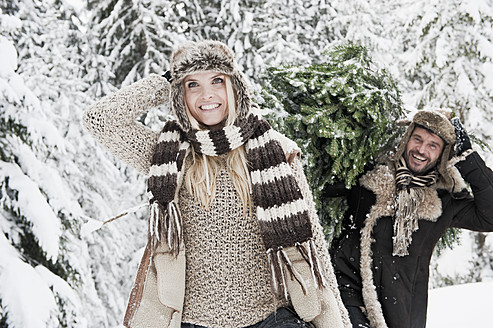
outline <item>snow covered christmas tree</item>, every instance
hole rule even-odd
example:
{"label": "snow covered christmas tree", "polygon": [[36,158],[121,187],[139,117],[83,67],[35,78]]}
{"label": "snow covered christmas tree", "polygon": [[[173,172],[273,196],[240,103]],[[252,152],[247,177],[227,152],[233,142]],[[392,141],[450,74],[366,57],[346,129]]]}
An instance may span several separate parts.
{"label": "snow covered christmas tree", "polygon": [[125,173],[125,167],[116,165],[111,159],[82,128],[80,122],[83,109],[93,101],[87,92],[88,84],[83,81],[82,61],[86,52],[81,33],[73,24],[73,9],[61,3],[27,1],[0,4],[0,130],[0,327],[24,328],[53,327],[112,327],[120,322],[138,260],[134,254],[142,246],[132,242],[130,237],[141,234],[145,236],[145,224],[137,225],[135,216],[107,227],[85,237],[80,228],[88,216],[101,220],[142,201],[138,196],[143,192],[143,186],[133,175]]}
{"label": "snow covered christmas tree", "polygon": [[362,173],[366,165],[372,161],[384,148],[390,146],[401,131],[396,125],[396,121],[403,116],[403,112],[399,92],[391,76],[386,72],[376,68],[364,47],[352,44],[335,47],[328,55],[324,63],[305,66],[288,66],[270,69],[269,74],[270,85],[267,89],[267,106],[271,108],[275,107],[290,114],[278,128],[283,130],[287,135],[295,140],[305,153],[305,171],[312,188],[322,222],[328,227],[332,228],[338,224],[341,218],[343,206],[339,200],[328,200],[320,197],[324,187],[337,181],[344,181],[347,187],[354,185],[358,176]]}

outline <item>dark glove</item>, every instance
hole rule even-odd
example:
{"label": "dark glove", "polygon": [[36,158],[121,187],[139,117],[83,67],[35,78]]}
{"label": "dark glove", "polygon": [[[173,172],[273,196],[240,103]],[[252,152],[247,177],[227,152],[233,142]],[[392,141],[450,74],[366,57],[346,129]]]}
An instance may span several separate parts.
{"label": "dark glove", "polygon": [[467,150],[471,149],[472,147],[470,139],[461,122],[459,118],[455,117],[451,119],[451,122],[455,129],[456,139],[456,143],[455,147],[456,155],[458,156],[462,154]]}

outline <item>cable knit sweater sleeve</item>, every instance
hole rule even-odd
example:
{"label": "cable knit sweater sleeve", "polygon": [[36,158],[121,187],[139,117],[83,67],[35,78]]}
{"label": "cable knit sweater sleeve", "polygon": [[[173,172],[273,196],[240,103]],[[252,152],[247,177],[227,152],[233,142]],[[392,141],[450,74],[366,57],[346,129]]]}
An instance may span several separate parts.
{"label": "cable knit sweater sleeve", "polygon": [[149,77],[142,79],[127,87],[122,88],[113,94],[103,97],[87,109],[83,115],[83,123],[85,127],[93,136],[99,142],[115,156],[146,175],[150,166],[151,159],[159,134],[136,121],[138,117],[150,109],[166,102],[169,96],[169,85],[166,79],[156,74],[151,74]]}
{"label": "cable knit sweater sleeve", "polygon": [[344,327],[351,327],[348,314],[340,296],[335,275],[328,251],[328,246],[324,236],[323,229],[320,223],[316,212],[315,205],[312,194],[305,175],[304,172],[301,161],[297,156],[291,165],[291,166],[304,198],[308,203],[311,222],[313,233],[314,235],[316,248],[323,266],[325,268],[329,286],[325,289],[322,290],[322,298],[328,297],[327,293],[331,293],[335,296],[343,322]]}

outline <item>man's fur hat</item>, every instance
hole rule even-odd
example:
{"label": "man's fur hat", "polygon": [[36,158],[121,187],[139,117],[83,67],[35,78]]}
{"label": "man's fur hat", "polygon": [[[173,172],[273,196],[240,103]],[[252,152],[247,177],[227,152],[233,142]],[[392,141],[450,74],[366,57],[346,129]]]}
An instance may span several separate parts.
{"label": "man's fur hat", "polygon": [[190,131],[192,128],[186,113],[185,108],[183,81],[186,76],[195,73],[207,71],[212,71],[228,75],[230,77],[232,86],[234,92],[237,116],[237,121],[245,118],[249,111],[251,103],[248,86],[243,75],[239,70],[235,61],[235,56],[232,50],[224,44],[218,41],[207,40],[199,42],[187,42],[174,51],[171,57],[170,64],[171,92],[170,98],[171,104],[171,110],[178,120],[184,131]]}
{"label": "man's fur hat", "polygon": [[454,184],[453,180],[448,169],[448,162],[455,154],[454,148],[456,140],[455,130],[449,119],[445,115],[438,111],[421,110],[416,113],[402,138],[397,151],[393,159],[396,163],[405,152],[407,144],[414,129],[417,126],[424,128],[441,137],[445,144],[441,156],[437,165],[438,172],[439,172],[446,189],[451,190]]}

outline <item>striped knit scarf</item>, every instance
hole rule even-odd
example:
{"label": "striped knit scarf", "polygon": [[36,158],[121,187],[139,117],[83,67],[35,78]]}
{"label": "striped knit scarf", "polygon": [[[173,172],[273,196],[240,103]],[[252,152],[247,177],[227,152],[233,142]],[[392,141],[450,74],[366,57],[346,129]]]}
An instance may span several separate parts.
{"label": "striped knit scarf", "polygon": [[417,231],[419,227],[418,221],[419,217],[417,212],[419,204],[423,202],[425,195],[423,191],[423,187],[427,187],[437,182],[438,176],[438,172],[436,169],[427,174],[419,176],[414,176],[408,168],[404,158],[402,156],[397,164],[395,177],[397,193],[395,206],[394,221],[393,256],[404,256],[409,254],[408,248],[412,241],[412,236],[413,232]]}
{"label": "striped knit scarf", "polygon": [[303,286],[299,276],[283,248],[294,246],[310,265],[316,284],[326,286],[325,280],[315,250],[307,204],[302,195],[280,143],[274,136],[268,122],[250,113],[244,120],[232,126],[228,126],[218,130],[205,130],[184,132],[176,121],[168,121],[163,128],[154,152],[148,180],[148,190],[152,196],[150,200],[151,212],[149,223],[149,238],[154,248],[161,238],[165,237],[171,253],[178,254],[182,241],[182,223],[179,209],[175,201],[181,181],[186,150],[191,146],[195,152],[209,156],[219,156],[245,144],[252,189],[252,199],[255,207],[261,233],[271,269],[273,286],[278,293],[281,287],[285,290],[284,269]]}

